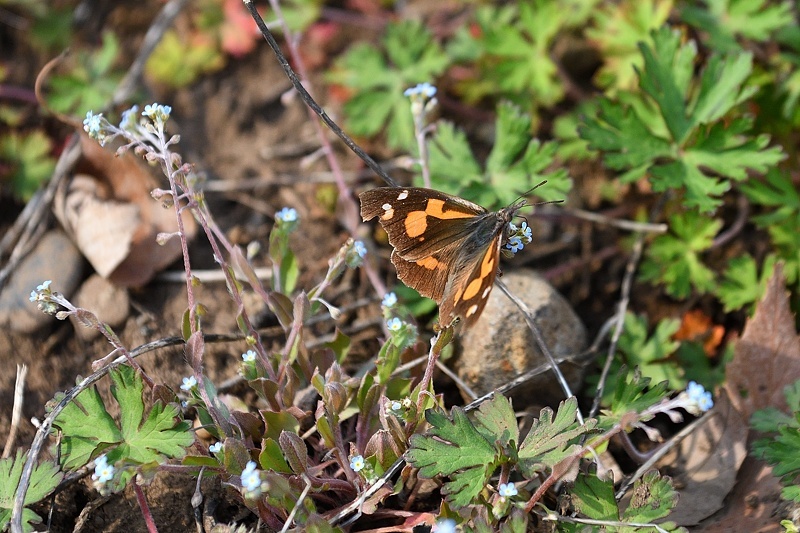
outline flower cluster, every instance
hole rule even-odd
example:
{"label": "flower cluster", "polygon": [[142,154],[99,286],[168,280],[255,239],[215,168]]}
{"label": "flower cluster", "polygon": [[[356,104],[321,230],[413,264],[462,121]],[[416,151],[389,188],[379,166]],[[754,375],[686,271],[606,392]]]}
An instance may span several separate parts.
{"label": "flower cluster", "polygon": [[299,218],[297,210],[293,208],[285,207],[275,213],[275,219],[278,227],[287,233],[294,231],[299,226]]}
{"label": "flower cluster", "polygon": [[38,308],[43,312],[52,315],[56,314],[57,306],[52,299],[54,293],[50,288],[52,281],[48,279],[36,287],[36,289],[31,291],[29,299],[32,303],[37,303]]}
{"label": "flower cluster", "polygon": [[367,252],[367,250],[363,242],[359,240],[353,242],[351,246],[347,249],[345,257],[345,264],[350,268],[357,268],[363,264],[363,260]]}
{"label": "flower cluster", "polygon": [[680,394],[679,398],[685,394],[687,398],[688,402],[685,408],[687,411],[695,415],[698,415],[711,409],[714,405],[711,394],[710,392],[705,390],[703,386],[693,381],[690,381],[685,392]]}
{"label": "flower cluster", "polygon": [[514,223],[509,223],[508,227],[509,231],[509,237],[504,247],[513,254],[515,254],[532,241],[532,232],[526,221],[518,228]]}
{"label": "flower cluster", "polygon": [[425,82],[405,90],[403,94],[411,100],[411,111],[416,123],[421,126],[429,114],[434,110],[438,103],[435,97],[437,91],[436,87],[429,83]]}

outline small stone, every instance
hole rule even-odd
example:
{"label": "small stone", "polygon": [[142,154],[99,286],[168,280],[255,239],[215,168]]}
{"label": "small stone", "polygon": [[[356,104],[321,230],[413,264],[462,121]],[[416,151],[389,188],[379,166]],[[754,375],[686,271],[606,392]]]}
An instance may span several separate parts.
{"label": "small stone", "polygon": [[36,303],[30,302],[29,298],[31,291],[47,280],[52,280],[51,289],[70,298],[79,283],[83,270],[83,258],[71,240],[60,230],[52,230],[43,235],[35,247],[17,266],[0,294],[0,325],[20,333],[31,334],[48,324],[54,324],[57,319],[40,311]]}
{"label": "small stone", "polygon": [[[97,274],[93,274],[81,285],[72,301],[74,305],[87,310],[95,314],[99,321],[105,323],[114,328],[124,323],[128,316],[130,305],[129,296],[127,290],[114,284]],[[71,315],[70,319],[75,327],[77,335],[84,340],[89,341],[102,334],[97,330],[83,325]]]}
{"label": "small stone", "polygon": [[[509,382],[529,370],[547,364],[522,314],[514,303],[500,290],[495,287],[480,318],[461,338],[461,355],[455,364],[457,375],[479,395],[483,395]],[[502,278],[508,289],[529,307],[548,347],[555,358],[580,354],[586,347],[586,329],[567,301],[547,281],[532,270],[520,269],[506,274]],[[552,370],[548,368],[538,376],[511,391],[515,409],[521,409],[532,406],[556,405],[565,396]],[[568,361],[559,365],[574,393],[581,384],[583,377],[583,366]]]}

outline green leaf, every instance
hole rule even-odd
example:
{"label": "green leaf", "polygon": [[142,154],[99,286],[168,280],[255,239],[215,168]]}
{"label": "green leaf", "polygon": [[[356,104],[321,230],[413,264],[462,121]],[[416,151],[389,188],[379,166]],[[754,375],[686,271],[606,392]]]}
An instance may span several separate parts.
{"label": "green leaf", "polygon": [[701,4],[690,3],[685,5],[681,11],[681,18],[687,23],[708,34],[708,45],[718,51],[726,52],[740,50],[741,46],[738,41],[738,37],[759,41],[764,41],[773,37],[775,32],[794,23],[791,2],[774,3],[763,0],[707,0]]}
{"label": "green leaf", "polygon": [[175,404],[164,405],[158,400],[145,416],[142,379],[135,370],[128,366],[122,365],[110,372],[112,383],[112,393],[119,404],[120,422],[118,427],[107,410],[100,396],[94,388],[85,390],[69,403],[54,421],[54,426],[62,429],[63,468],[73,469],[84,465],[108,448],[116,446],[109,454],[109,462],[113,463],[121,459],[139,464],[162,460],[164,456],[172,458],[183,457],[186,448],[195,440],[188,421],[175,422],[175,418],[179,416],[179,410]]}
{"label": "green leaf", "polygon": [[599,418],[602,428],[608,428],[621,420],[622,416],[630,412],[641,412],[653,406],[667,396],[667,382],[661,382],[651,386],[651,379],[642,376],[637,368],[629,377],[628,369],[624,367],[619,371],[614,388],[614,394],[610,409],[602,411],[606,416]]}
{"label": "green leaf", "polygon": [[679,389],[685,386],[682,369],[670,357],[679,348],[680,343],[671,338],[677,332],[680,326],[680,321],[676,319],[662,319],[657,325],[652,335],[648,336],[648,321],[646,315],[637,316],[628,312],[625,317],[623,334],[620,338],[618,347],[630,367],[637,366],[641,369],[641,374],[655,382],[667,381],[672,389]]}
{"label": "green leaf", "polygon": [[594,27],[587,29],[586,35],[599,46],[604,61],[603,65],[597,73],[595,79],[601,87],[624,89],[633,89],[637,81],[636,69],[641,69],[643,61],[637,45],[642,42],[652,47],[652,32],[666,23],[673,6],[672,0],[624,0],[620,3],[604,4],[594,13]]}
{"label": "green leaf", "polygon": [[371,136],[385,130],[388,146],[395,148],[412,149],[416,144],[409,101],[403,94],[404,90],[419,83],[430,82],[445,70],[449,60],[431,34],[421,23],[412,21],[404,21],[387,25],[381,51],[368,44],[360,44],[353,47],[336,62],[335,69],[328,77],[329,81],[343,85],[354,90],[355,94],[344,106],[347,128],[356,135]]}
{"label": "green leaf", "polygon": [[122,365],[110,373],[113,384],[111,388],[112,395],[116,398],[120,406],[120,428],[123,441],[115,452],[119,456],[131,461],[143,464],[156,461],[161,462],[164,457],[179,458],[185,454],[185,448],[194,442],[194,434],[190,431],[191,425],[188,421],[174,421],[181,414],[176,404],[165,405],[158,400],[144,418],[143,383],[140,375],[130,367]]}
{"label": "green leaf", "polygon": [[424,477],[447,476],[450,480],[444,483],[443,491],[448,502],[457,509],[470,503],[480,492],[494,470],[497,459],[497,451],[468,418],[462,409],[454,406],[451,421],[443,412],[428,409],[425,414],[426,419],[434,428],[424,435],[417,434],[412,436],[410,440],[411,445],[405,456],[411,465],[419,469],[419,474]]}
{"label": "green leaf", "polygon": [[590,147],[604,152],[604,161],[610,168],[625,172],[620,179],[632,181],[648,175],[656,192],[685,190],[684,206],[710,213],[721,204],[720,196],[729,190],[731,180],[744,180],[750,172],[765,172],[786,157],[780,147],[769,147],[769,138],[763,135],[748,136],[753,120],[741,115],[740,107],[754,95],[758,87],[748,84],[752,71],[752,55],[741,51],[723,56],[712,54],[698,76],[696,72],[697,48],[693,40],[683,44],[680,33],[665,26],[652,34],[652,44],[639,43],[643,66],[639,72],[641,93],[620,93],[615,100],[601,99],[596,115],[588,117],[579,131]]}
{"label": "green leaf", "polygon": [[477,421],[481,423],[477,427],[478,431],[481,432],[488,441],[497,443],[503,448],[510,445],[516,445],[519,441],[519,431],[515,414],[510,402],[505,396],[497,395],[490,400],[481,404],[478,411],[475,416]]}
{"label": "green leaf", "polygon": [[487,160],[485,171],[481,169],[464,133],[457,130],[449,123],[440,123],[430,145],[429,154],[429,164],[434,188],[458,195],[491,209],[506,206],[543,180],[547,180],[547,184],[535,192],[545,200],[562,199],[573,186],[565,169],[554,167],[556,143],[542,143],[530,135],[531,117],[509,102],[498,104],[495,128],[495,143]]}
{"label": "green leaf", "polygon": [[657,236],[647,250],[640,271],[641,280],[663,283],[668,294],[676,298],[684,298],[690,295],[692,290],[700,294],[714,290],[716,276],[701,260],[700,253],[709,248],[722,225],[720,220],[704,216],[696,210],[674,215],[670,220],[671,233]]}
{"label": "green leaf", "polygon": [[647,472],[634,484],[631,502],[622,514],[622,520],[626,522],[645,523],[652,523],[667,516],[676,505],[679,498],[678,492],[673,488],[670,478],[661,476],[655,469]]}
{"label": "green leaf", "polygon": [[[73,470],[86,464],[107,447],[121,442],[122,436],[114,420],[107,411],[101,397],[94,387],[81,392],[78,396],[66,405],[53,422],[53,426],[62,430],[62,467],[66,470]],[[61,399],[57,395],[56,400]]]}
{"label": "green leaf", "polygon": [[52,142],[43,132],[36,130],[26,135],[11,133],[0,137],[0,159],[4,160],[4,165],[10,166],[10,171],[8,177],[11,181],[14,193],[17,198],[27,201],[35,193],[39,186],[49,180],[55,168],[55,162],[51,154]]}
{"label": "green leaf", "polygon": [[581,474],[576,478],[571,495],[571,501],[577,512],[588,518],[596,520],[619,521],[619,510],[614,495],[614,487],[612,482],[599,479],[595,474]]}
{"label": "green leaf", "polygon": [[547,468],[551,468],[579,448],[576,439],[594,428],[595,421],[591,419],[586,421],[584,425],[580,425],[576,420],[577,410],[577,400],[572,397],[561,402],[554,418],[552,409],[548,408],[542,409],[538,420],[534,420],[530,430],[518,451],[519,467],[525,476],[531,477]]}
{"label": "green leaf", "polygon": [[[17,449],[16,456],[0,459],[0,531],[5,531],[10,522],[11,512],[24,465],[28,457],[28,453]],[[59,471],[57,465],[47,462],[36,465],[32,471],[23,505],[28,506],[41,500],[54,490],[63,477],[63,473]],[[42,520],[40,516],[29,509],[25,508],[22,514],[23,531],[28,532],[34,531],[33,524],[39,524]]]}
{"label": "green leaf", "polygon": [[759,277],[756,261],[747,253],[746,255],[731,259],[723,275],[724,277],[717,290],[717,294],[724,305],[725,313],[740,309],[745,306],[750,306],[750,311],[754,310],[754,306],[762,298],[767,282],[771,277],[776,259],[774,255],[770,255],[765,258],[763,268]]}
{"label": "green leaf", "polygon": [[102,44],[101,48],[90,54],[79,52],[74,63],[75,67],[67,74],[59,75],[53,75],[49,82],[50,87],[46,97],[51,108],[63,113],[84,113],[88,110],[96,110],[105,106],[111,99],[112,95],[123,75],[123,71],[112,69],[119,55],[120,43],[112,32],[104,32],[102,36]]}

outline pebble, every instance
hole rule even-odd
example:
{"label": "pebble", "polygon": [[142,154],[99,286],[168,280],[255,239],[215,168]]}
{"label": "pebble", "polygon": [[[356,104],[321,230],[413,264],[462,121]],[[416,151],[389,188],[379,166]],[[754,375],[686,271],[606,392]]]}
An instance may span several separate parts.
{"label": "pebble", "polygon": [[44,234],[33,250],[19,263],[0,294],[0,326],[6,327],[13,331],[28,334],[32,334],[47,325],[55,323],[57,319],[40,311],[35,303],[30,302],[29,297],[32,290],[47,280],[52,280],[51,289],[70,298],[80,282],[83,272],[84,261],[81,254],[69,238],[60,230],[52,230]]}
{"label": "pebble", "polygon": [[[547,363],[519,309],[502,291],[495,287],[479,320],[461,336],[461,355],[455,365],[457,374],[479,396],[507,383],[522,373]],[[505,274],[502,279],[509,289],[529,307],[549,349],[555,358],[580,354],[586,347],[586,328],[567,301],[542,277],[531,269],[519,269]],[[514,401],[514,409],[522,409],[533,406],[556,405],[565,398],[552,370],[548,369],[508,394]],[[568,361],[559,365],[574,394],[583,381],[583,366]]]}

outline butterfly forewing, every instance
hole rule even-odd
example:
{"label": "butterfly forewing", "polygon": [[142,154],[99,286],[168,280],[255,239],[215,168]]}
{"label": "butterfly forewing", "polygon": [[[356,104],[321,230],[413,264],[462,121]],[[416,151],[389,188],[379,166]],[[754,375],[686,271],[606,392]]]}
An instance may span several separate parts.
{"label": "butterfly forewing", "polygon": [[362,217],[365,221],[377,217],[388,235],[390,243],[400,256],[409,261],[416,261],[430,257],[453,242],[462,240],[475,233],[476,226],[483,217],[492,218],[492,214],[477,204],[430,189],[418,188],[376,188],[360,194]]}

